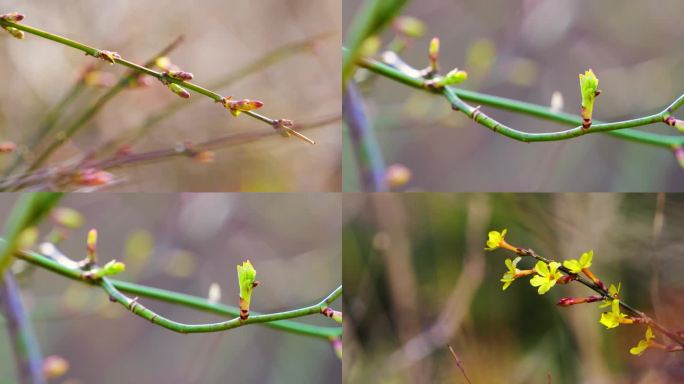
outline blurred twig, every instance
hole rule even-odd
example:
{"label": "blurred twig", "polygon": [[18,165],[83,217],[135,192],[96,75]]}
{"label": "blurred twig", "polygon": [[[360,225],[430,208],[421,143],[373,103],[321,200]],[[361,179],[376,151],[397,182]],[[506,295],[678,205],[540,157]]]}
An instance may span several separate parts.
{"label": "blurred twig", "polygon": [[42,358],[41,351],[28,315],[22,303],[20,291],[14,278],[11,272],[5,272],[3,281],[0,287],[0,310],[6,319],[8,332],[15,355],[19,382],[23,384],[38,384],[45,383],[42,367]]}
{"label": "blurred twig", "polygon": [[387,190],[387,185],[385,181],[385,167],[383,157],[372,126],[365,112],[362,98],[353,82],[347,83],[347,90],[343,97],[343,116],[350,133],[350,138],[360,172],[364,191],[374,191],[378,192]]}
{"label": "blurred twig", "polygon": [[[93,160],[87,157],[81,160],[70,160],[61,165],[54,165],[39,169],[33,172],[0,181],[0,189],[16,189],[40,185],[48,186],[53,185],[61,186],[70,184],[75,176],[84,169],[110,170],[118,168],[138,166],[161,161],[176,157],[194,158],[201,152],[214,150],[225,149],[230,147],[249,143],[272,136],[272,132],[248,132],[237,134],[232,134],[198,143],[180,143],[172,148],[157,150],[141,153],[133,153],[121,156],[117,155],[101,160]],[[313,122],[296,126],[296,130],[309,130],[340,121],[341,116],[325,117]]]}

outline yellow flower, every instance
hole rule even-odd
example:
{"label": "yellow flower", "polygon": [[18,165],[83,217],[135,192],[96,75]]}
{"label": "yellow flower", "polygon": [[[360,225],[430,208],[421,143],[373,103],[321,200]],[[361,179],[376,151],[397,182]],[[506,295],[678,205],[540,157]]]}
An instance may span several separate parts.
{"label": "yellow flower", "polygon": [[508,268],[508,271],[504,273],[503,277],[500,281],[504,283],[502,290],[506,290],[511,283],[516,279],[516,275],[521,271],[516,268],[518,263],[521,259],[521,257],[517,257],[513,260],[509,259],[505,259],[505,263]]}
{"label": "yellow flower", "polygon": [[494,250],[502,246],[503,243],[505,243],[504,236],[506,235],[507,229],[503,229],[503,232],[493,231],[488,232],[488,239],[486,243],[487,247],[485,250],[490,251]]}
{"label": "yellow flower", "polygon": [[563,266],[570,270],[573,274],[579,274],[583,269],[588,268],[592,265],[593,250],[588,251],[582,254],[579,260],[573,259],[567,260],[563,262]]}
{"label": "yellow flower", "polygon": [[551,262],[548,264],[542,261],[538,261],[534,268],[537,274],[529,281],[532,286],[538,287],[538,292],[540,295],[547,292],[555,285],[557,281],[563,274],[557,271],[561,264],[557,262]]}
{"label": "yellow flower", "polygon": [[630,349],[630,353],[634,355],[640,355],[651,345],[651,341],[655,339],[653,332],[650,326],[646,330],[645,335],[645,339],[639,341],[638,345]]}
{"label": "yellow flower", "polygon": [[613,299],[611,305],[611,312],[605,312],[601,314],[600,323],[604,325],[608,329],[614,328],[621,324],[631,324],[633,321],[625,314],[620,312],[620,301],[617,299]]}

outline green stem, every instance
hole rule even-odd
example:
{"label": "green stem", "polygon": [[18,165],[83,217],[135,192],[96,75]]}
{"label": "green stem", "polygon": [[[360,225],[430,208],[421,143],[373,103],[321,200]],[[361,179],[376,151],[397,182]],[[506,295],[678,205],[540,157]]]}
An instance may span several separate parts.
{"label": "green stem", "polygon": [[23,384],[38,384],[45,383],[42,367],[42,356],[39,344],[36,338],[31,322],[22,302],[19,288],[12,273],[6,272],[0,288],[0,310],[6,319],[7,323],[8,332],[17,362],[19,382]]}
{"label": "green stem", "polygon": [[0,281],[1,283],[5,271],[12,263],[14,254],[19,246],[19,237],[25,229],[38,224],[39,220],[49,212],[62,196],[60,193],[25,193],[20,196],[6,220],[4,234],[4,241],[0,242]]}
{"label": "green stem", "polygon": [[[96,281],[91,281],[85,278],[82,271],[67,267],[43,255],[30,251],[22,250],[15,253],[18,258],[71,279],[100,286],[115,300],[135,314],[172,331],[183,333],[214,332],[231,329],[249,324],[262,324],[277,329],[293,333],[323,338],[341,336],[342,329],[338,327],[323,327],[294,322],[287,319],[320,313],[320,310],[339,297],[342,292],[341,286],[332,292],[328,297],[313,305],[289,311],[269,314],[261,314],[253,311],[246,321],[239,320],[239,308],[209,302],[202,298],[146,286],[106,278]],[[184,324],[173,321],[158,315],[140,304],[135,300],[125,296],[120,292],[126,292],[142,297],[146,297],[222,315],[238,317],[229,321],[207,324]]]}
{"label": "green stem", "polygon": [[[559,112],[555,112],[544,106],[466,90],[451,88],[438,89],[427,87],[424,79],[411,76],[389,65],[367,58],[361,58],[356,62],[359,66],[377,74],[411,87],[444,96],[454,108],[474,119],[479,123],[497,132],[514,139],[527,142],[562,140],[580,136],[589,133],[605,132],[624,139],[649,144],[670,148],[676,145],[684,145],[684,136],[662,135],[634,130],[629,128],[661,122],[684,103],[684,94],[665,109],[659,113],[636,119],[609,123],[596,121],[589,129],[582,131],[581,126],[581,116]],[[560,132],[542,133],[527,133],[508,127],[485,115],[477,109],[465,103],[464,100],[531,116],[563,124],[576,126],[576,128]]]}

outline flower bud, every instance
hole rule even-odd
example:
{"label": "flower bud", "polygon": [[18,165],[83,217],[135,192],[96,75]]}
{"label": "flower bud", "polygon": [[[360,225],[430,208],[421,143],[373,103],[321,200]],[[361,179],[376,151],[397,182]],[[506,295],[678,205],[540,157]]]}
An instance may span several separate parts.
{"label": "flower bud", "polygon": [[181,97],[186,99],[190,97],[190,95],[188,91],[184,88],[174,83],[169,83],[167,86],[171,91]]}
{"label": "flower bud", "polygon": [[684,120],[680,120],[675,118],[672,116],[669,116],[663,120],[666,124],[675,128],[681,132],[684,132]]}
{"label": "flower bud", "polygon": [[23,31],[17,29],[12,27],[3,27],[4,29],[14,37],[18,39],[24,39],[25,35]]}
{"label": "flower bud", "polygon": [[385,175],[385,181],[390,189],[396,189],[401,187],[407,184],[410,180],[412,176],[411,170],[405,166],[401,164],[394,164],[389,166],[386,170]]}
{"label": "flower bud", "polygon": [[69,365],[68,361],[60,356],[56,355],[52,355],[45,358],[42,363],[43,374],[46,379],[50,380],[58,378],[66,374],[69,369]]}
{"label": "flower bud", "polygon": [[225,107],[230,110],[231,114],[234,116],[238,116],[242,112],[250,111],[258,109],[263,106],[263,102],[256,100],[245,99],[233,101],[229,98],[223,98],[222,101]]}
{"label": "flower bud", "polygon": [[193,74],[189,72],[183,71],[178,71],[170,70],[165,72],[164,73],[164,74],[174,79],[185,81],[188,81],[193,79]]}
{"label": "flower bud", "polygon": [[430,42],[429,47],[429,56],[430,66],[433,72],[438,72],[438,61],[439,55],[440,41],[438,37],[433,37]]}
{"label": "flower bud", "polygon": [[18,23],[24,19],[24,15],[17,12],[13,12],[9,13],[0,15],[0,19],[14,23]]}
{"label": "flower bud", "polygon": [[256,271],[249,260],[247,260],[241,265],[237,265],[237,270],[240,293],[239,301],[240,313],[240,319],[245,320],[249,317],[249,312],[252,290],[259,284],[255,279],[256,275]]}
{"label": "flower bud", "polygon": [[97,186],[110,184],[114,178],[113,174],[105,171],[93,168],[88,168],[77,172],[73,177],[73,182],[80,185],[89,186]]}
{"label": "flower bud", "polygon": [[0,142],[0,153],[10,153],[15,151],[17,147],[15,142],[8,141],[4,141]]}
{"label": "flower bud", "polygon": [[97,229],[92,229],[88,232],[87,239],[87,257],[89,264],[93,265],[97,262],[96,258],[97,236]]}

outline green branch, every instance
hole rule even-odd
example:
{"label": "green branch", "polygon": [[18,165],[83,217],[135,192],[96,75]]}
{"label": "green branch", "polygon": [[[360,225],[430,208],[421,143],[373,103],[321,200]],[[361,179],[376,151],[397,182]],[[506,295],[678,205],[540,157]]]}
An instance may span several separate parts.
{"label": "green branch", "polygon": [[[374,73],[411,87],[444,96],[455,109],[460,111],[480,124],[496,132],[516,140],[527,142],[563,140],[591,133],[605,132],[623,139],[670,148],[684,144],[684,136],[662,135],[634,130],[630,128],[657,123],[661,123],[684,103],[684,95],[679,97],[665,109],[658,113],[635,119],[610,123],[595,121],[591,127],[583,130],[581,126],[582,118],[576,115],[553,111],[543,106],[466,90],[447,87],[441,89],[429,87],[425,79],[409,75],[391,66],[372,59],[362,58],[357,61],[358,65]],[[481,112],[478,108],[466,104],[463,100],[527,115],[576,127],[565,131],[545,133],[528,133],[514,129],[502,124]]]}
{"label": "green branch", "polygon": [[208,312],[229,316],[239,316],[239,308],[209,302],[203,298],[106,278],[95,280],[88,279],[83,271],[65,266],[48,257],[32,251],[22,250],[16,253],[16,257],[35,265],[59,274],[68,278],[90,284],[100,286],[110,297],[135,314],[169,330],[181,333],[195,333],[224,331],[249,324],[260,324],[288,332],[328,339],[341,336],[343,330],[339,327],[324,327],[305,324],[287,320],[288,319],[317,314],[342,294],[342,286],[338,287],[328,296],[316,304],[289,311],[267,314],[262,314],[250,311],[251,315],[248,319],[240,321],[239,317],[227,321],[207,324],[182,324],[161,316],[140,304],[137,299],[132,299],[124,295],[123,292],[197,309]]}
{"label": "green branch", "polygon": [[19,240],[25,229],[38,224],[39,220],[47,214],[61,198],[63,194],[57,193],[27,193],[21,195],[13,208],[6,221],[4,233],[4,241],[0,242],[0,281],[1,283],[5,271],[11,264],[15,251],[20,247]]}

